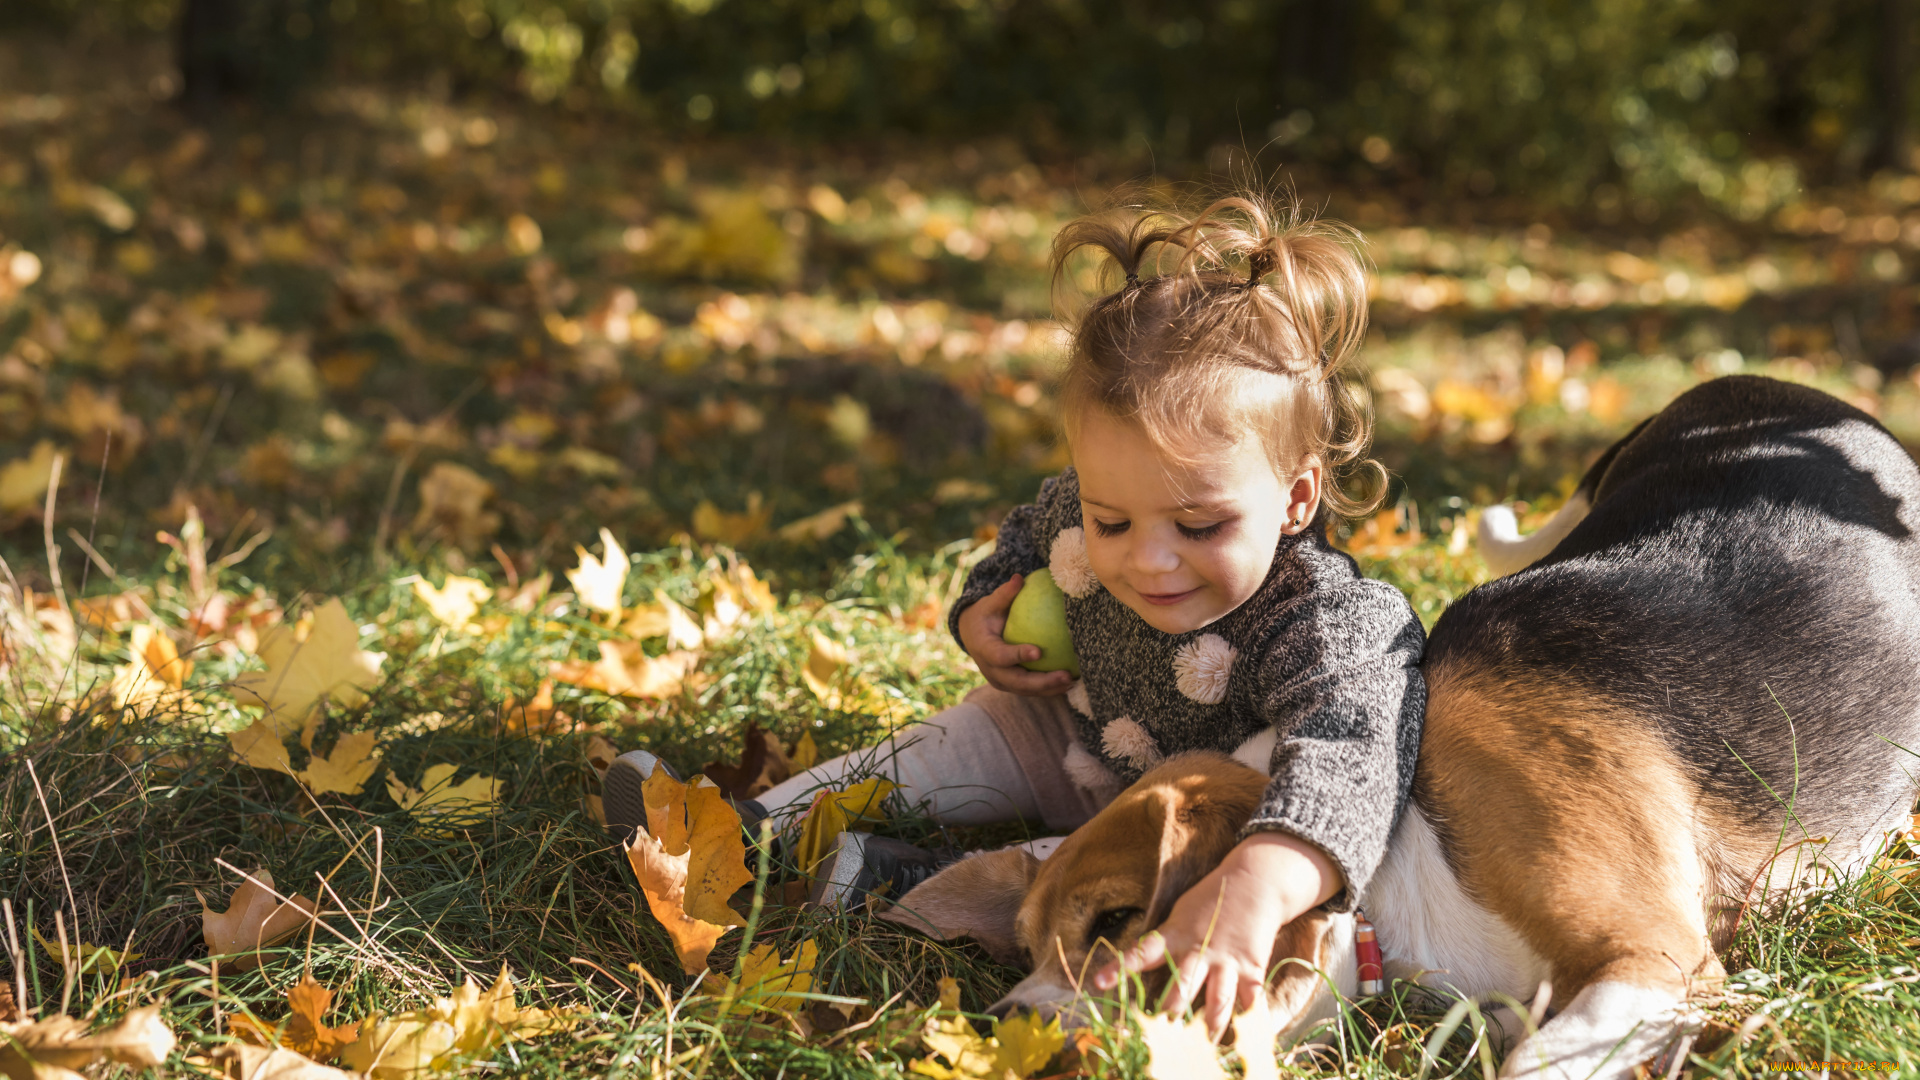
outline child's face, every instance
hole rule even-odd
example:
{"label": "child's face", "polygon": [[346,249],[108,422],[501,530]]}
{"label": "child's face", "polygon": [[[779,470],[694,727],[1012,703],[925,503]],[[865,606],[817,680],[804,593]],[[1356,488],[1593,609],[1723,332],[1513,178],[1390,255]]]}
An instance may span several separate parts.
{"label": "child's face", "polygon": [[1166,633],[1182,633],[1208,625],[1249,599],[1268,575],[1281,534],[1300,531],[1291,520],[1310,521],[1318,498],[1319,467],[1292,481],[1280,478],[1258,441],[1250,438],[1190,465],[1162,457],[1141,429],[1091,408],[1080,420],[1071,451],[1079,477],[1087,555],[1099,582],[1150,625]]}

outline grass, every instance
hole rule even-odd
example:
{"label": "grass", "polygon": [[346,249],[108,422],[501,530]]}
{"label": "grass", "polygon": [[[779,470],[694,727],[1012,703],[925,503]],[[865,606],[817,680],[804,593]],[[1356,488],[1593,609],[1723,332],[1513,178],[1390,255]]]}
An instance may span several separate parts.
{"label": "grass", "polygon": [[[844,752],[954,702],[975,682],[939,617],[980,538],[1064,459],[1053,427],[1044,256],[1050,233],[1121,172],[1101,159],[1031,160],[1014,148],[658,146],[604,119],[365,87],[338,88],[288,122],[194,125],[139,98],[151,72],[142,57],[58,60],[45,83],[0,63],[0,95],[27,103],[0,125],[0,254],[34,253],[41,276],[0,282],[0,466],[67,454],[49,523],[41,494],[1,504],[0,885],[21,932],[27,1007],[103,1015],[155,1001],[198,1053],[241,1011],[274,1021],[304,970],[336,991],[335,1021],[411,1006],[509,964],[534,1003],[589,1011],[573,1034],[495,1049],[474,1071],[531,1075],[900,1077],[920,1051],[901,1037],[953,976],[969,1010],[989,1004],[1018,977],[969,945],[945,946],[880,923],[766,906],[752,941],[820,949],[818,993],[882,1009],[861,1031],[800,1039],[767,1019],[720,1018],[690,987],[627,869],[586,814],[588,733],[658,749],[685,768],[737,755],[747,723]],[[1388,517],[1342,530],[1367,573],[1399,585],[1428,623],[1485,574],[1461,543],[1478,505],[1519,498],[1535,518],[1555,506],[1592,453],[1688,385],[1736,369],[1811,382],[1871,409],[1911,445],[1920,439],[1920,384],[1871,365],[1873,348],[1910,330],[1920,190],[1885,184],[1805,194],[1766,222],[1672,221],[1631,234],[1509,203],[1423,208],[1361,185],[1301,177],[1306,196],[1369,230],[1380,274],[1372,339],[1381,458],[1395,473]],[[1737,974],[1682,1073],[1733,1077],[1784,1059],[1915,1062],[1920,904],[1891,869],[1748,919],[1727,964]],[[715,573],[744,558],[772,582],[779,604],[710,647],[684,693],[637,703],[561,686],[556,696],[578,731],[528,736],[509,721],[555,661],[591,656],[610,631],[557,591],[526,611],[490,602],[477,635],[450,631],[429,617],[409,582],[463,571],[500,588],[567,569],[601,526],[640,549],[625,598],[697,604]],[[223,734],[248,722],[228,687],[256,664],[248,628],[195,632],[189,618],[214,592],[266,618],[339,594],[385,662],[365,704],[328,711],[318,737],[375,732],[385,764],[362,795],[312,797],[289,777],[234,764]],[[254,972],[214,974],[205,961],[195,889],[222,899],[238,880],[222,862],[327,901],[326,926]],[[1454,1003],[1404,983],[1348,1012],[1335,1049],[1295,1062],[1302,1075],[1413,1076]],[[445,761],[505,784],[497,812],[451,839],[425,836],[382,788]],[[117,710],[109,688],[136,624],[150,621],[190,651],[187,706]],[[846,643],[872,693],[857,712],[828,709],[799,679],[815,629]],[[69,974],[33,940],[63,912],[84,941],[144,954],[121,971]],[[1110,1023],[1065,1071],[1144,1077],[1145,1050]],[[65,640],[55,584],[73,601],[133,596],[154,614],[86,620]],[[182,533],[188,504],[204,518],[215,579],[205,584],[155,530]],[[1434,1076],[1476,1072],[1472,1016],[1437,1041]],[[857,498],[847,525],[817,541],[781,536],[776,527]],[[430,485],[453,469],[482,483],[472,504],[435,503]],[[938,837],[971,848],[1025,837],[1017,825]],[[938,831],[908,811],[884,828],[914,841]],[[713,959],[731,966],[745,941],[734,932]],[[462,133],[441,156],[426,133]]]}

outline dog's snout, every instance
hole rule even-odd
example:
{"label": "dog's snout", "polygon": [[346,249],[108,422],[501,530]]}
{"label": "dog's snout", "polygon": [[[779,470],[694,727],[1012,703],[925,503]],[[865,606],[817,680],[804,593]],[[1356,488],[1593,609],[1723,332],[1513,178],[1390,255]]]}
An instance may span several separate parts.
{"label": "dog's snout", "polygon": [[[1011,999],[1003,998],[989,1006],[985,1011],[986,1015],[991,1017],[994,1023],[1005,1019],[1012,1015],[1017,1006]],[[991,1023],[984,1021],[977,1021],[976,1028],[984,1027],[982,1034],[991,1034]]]}

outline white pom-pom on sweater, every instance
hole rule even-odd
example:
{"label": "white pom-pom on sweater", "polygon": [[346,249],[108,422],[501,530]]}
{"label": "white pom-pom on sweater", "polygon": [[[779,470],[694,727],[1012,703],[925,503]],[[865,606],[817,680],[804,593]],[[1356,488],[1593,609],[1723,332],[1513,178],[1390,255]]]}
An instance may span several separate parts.
{"label": "white pom-pom on sweater", "polygon": [[1077,599],[1084,599],[1092,594],[1099,586],[1086,552],[1084,528],[1078,526],[1061,530],[1054,542],[1049,553],[1049,569],[1054,582],[1064,593]]}
{"label": "white pom-pom on sweater", "polygon": [[1225,699],[1233,666],[1239,652],[1226,639],[1216,634],[1206,634],[1178,648],[1172,662],[1176,686],[1183,695],[1201,704],[1217,704]]}

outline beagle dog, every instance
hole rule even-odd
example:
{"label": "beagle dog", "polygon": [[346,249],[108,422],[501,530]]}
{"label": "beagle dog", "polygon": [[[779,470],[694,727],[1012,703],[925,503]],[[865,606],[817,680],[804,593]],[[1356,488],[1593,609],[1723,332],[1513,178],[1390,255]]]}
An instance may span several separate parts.
{"label": "beagle dog", "polygon": [[[1825,393],[1769,379],[1735,376],[1697,386],[1606,450],[1553,521],[1522,539],[1508,513],[1484,516],[1481,540],[1489,565],[1506,574],[1458,599],[1433,627],[1424,664],[1430,699],[1413,794],[1362,902],[1390,971],[1468,996],[1526,1002],[1543,1023],[1509,1013],[1505,1075],[1573,1080],[1622,1076],[1672,1048],[1698,1019],[1688,1000],[1713,993],[1725,973],[1718,958],[1743,920],[1811,879],[1858,874],[1910,820],[1920,769],[1920,469],[1875,420]],[[996,957],[1032,971],[994,1010],[1033,1008],[1084,1016],[1083,978],[1164,918],[1176,897],[1227,854],[1266,777],[1220,755],[1185,755],[1150,772],[1042,862],[1019,849],[968,857],[907,894],[886,917],[948,937],[974,936]],[[1356,988],[1353,917],[1320,911],[1287,926],[1276,944],[1271,1004],[1304,1034]]]}

